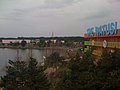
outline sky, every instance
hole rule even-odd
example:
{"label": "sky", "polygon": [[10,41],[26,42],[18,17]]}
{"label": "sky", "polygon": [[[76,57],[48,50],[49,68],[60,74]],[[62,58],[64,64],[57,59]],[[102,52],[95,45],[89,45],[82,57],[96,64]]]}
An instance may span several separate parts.
{"label": "sky", "polygon": [[[87,29],[90,27],[103,25],[108,23],[117,21],[118,23],[119,24],[120,22],[120,0],[0,0],[0,37],[43,37],[48,37],[52,36],[52,31],[54,34],[54,36],[83,36]],[[120,25],[118,25],[119,28]]]}

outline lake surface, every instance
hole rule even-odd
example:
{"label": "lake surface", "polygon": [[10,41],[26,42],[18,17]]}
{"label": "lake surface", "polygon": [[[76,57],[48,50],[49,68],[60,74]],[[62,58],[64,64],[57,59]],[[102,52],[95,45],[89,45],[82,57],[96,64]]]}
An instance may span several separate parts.
{"label": "lake surface", "polygon": [[[29,49],[14,49],[2,48],[4,49],[0,48],[0,75],[4,75],[5,73],[5,68],[8,64],[8,60],[16,60],[17,56],[19,56],[20,60],[27,60],[31,54],[31,50]],[[43,57],[45,54],[45,50],[33,49],[32,50],[32,57],[36,59],[38,62],[42,62],[43,61]]]}

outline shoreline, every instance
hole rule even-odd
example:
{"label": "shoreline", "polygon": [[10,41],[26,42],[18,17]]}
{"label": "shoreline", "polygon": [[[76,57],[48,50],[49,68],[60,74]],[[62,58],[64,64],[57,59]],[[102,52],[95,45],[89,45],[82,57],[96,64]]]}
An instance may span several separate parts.
{"label": "shoreline", "polygon": [[14,47],[10,46],[0,46],[0,48],[4,48],[13,49],[41,49],[42,50],[46,48],[43,47],[18,47],[12,46]]}
{"label": "shoreline", "polygon": [[49,49],[65,49],[63,50],[67,49],[66,50],[71,49],[71,47],[25,47],[17,46],[19,47],[15,46],[0,46],[0,50],[1,48],[5,49],[3,48],[14,49],[38,49],[42,50]]}

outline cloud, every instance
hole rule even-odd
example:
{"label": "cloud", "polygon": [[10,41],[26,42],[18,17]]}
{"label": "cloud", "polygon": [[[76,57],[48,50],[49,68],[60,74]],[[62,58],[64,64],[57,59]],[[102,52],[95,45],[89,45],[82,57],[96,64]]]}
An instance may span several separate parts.
{"label": "cloud", "polygon": [[[7,31],[8,33],[10,32],[9,30],[13,31],[8,35],[13,35],[12,33],[14,32],[14,37],[16,32],[19,35],[29,35],[27,36],[34,35],[42,36],[46,35],[48,36],[50,35],[52,31],[54,31],[56,35],[62,35],[60,36],[69,35],[83,35],[87,27],[96,25],[100,25],[101,23],[105,23],[113,20],[119,20],[120,13],[119,12],[120,8],[117,2],[119,2],[120,0],[75,0],[2,0],[3,3],[2,6],[0,5],[0,20],[0,27],[3,32],[4,36],[5,35],[7,36]],[[2,35],[2,31],[0,34],[1,35]],[[1,5],[1,0],[0,1],[0,3]],[[6,34],[4,34],[5,31],[6,33]]]}
{"label": "cloud", "polygon": [[61,8],[66,7],[75,3],[82,1],[83,0],[45,0],[45,6],[42,7],[45,8],[45,7],[48,8]]}
{"label": "cloud", "polygon": [[[37,11],[44,10],[44,11],[47,10],[51,11],[52,10],[65,9],[63,8],[74,6],[74,4],[79,3],[77,2],[86,1],[84,0],[42,0],[38,1],[34,0],[28,0],[30,1],[26,0],[16,1],[17,0],[12,0],[12,3],[9,3],[11,4],[3,8],[7,8],[9,6],[11,7],[7,10],[10,10],[7,12],[11,12],[8,14],[12,14],[16,17],[24,15],[30,13]],[[18,5],[19,6],[16,5],[17,3]],[[8,2],[10,2],[9,0]],[[5,1],[6,3],[6,0]],[[14,1],[16,2],[13,2]]]}
{"label": "cloud", "polygon": [[82,20],[92,20],[106,18],[104,17],[109,17],[110,15],[110,14],[109,10],[103,10],[101,11],[97,11],[91,14],[87,15],[82,18]]}
{"label": "cloud", "polygon": [[[73,5],[73,4],[77,3],[81,1],[84,1],[82,0],[42,0],[38,2],[37,5],[33,5],[33,3],[32,2],[28,4],[26,0],[26,4],[24,3],[23,7],[20,3],[20,7],[17,7],[17,6],[11,9],[7,15],[5,16],[7,19],[10,18],[14,20],[18,20],[22,19],[22,16],[23,18],[26,14],[28,14],[26,15],[31,14],[35,12],[41,12],[39,11],[44,10],[44,14],[43,14],[42,13],[42,17],[44,17],[43,15],[48,16],[50,16],[46,13],[51,11],[52,13],[52,9],[54,12],[54,10],[58,10],[58,9],[62,8],[62,9]],[[42,5],[41,2],[42,2],[44,1],[44,2]],[[14,5],[13,2],[12,4]],[[22,0],[21,2],[23,2]],[[41,14],[40,15],[41,17]]]}
{"label": "cloud", "polygon": [[120,2],[120,0],[108,0],[108,2],[115,3],[116,3]]}

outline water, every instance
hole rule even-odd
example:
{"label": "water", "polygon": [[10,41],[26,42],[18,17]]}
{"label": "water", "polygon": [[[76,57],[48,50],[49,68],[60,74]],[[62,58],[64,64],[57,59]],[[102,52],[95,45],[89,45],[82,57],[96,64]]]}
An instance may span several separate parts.
{"label": "water", "polygon": [[[4,75],[5,73],[5,68],[8,64],[8,60],[15,60],[17,58],[17,54],[19,56],[20,60],[27,60],[29,58],[30,54],[31,51],[28,49],[18,49],[20,50],[14,49],[10,49],[6,48],[2,49],[1,47],[0,52],[0,75]],[[45,55],[45,50],[33,49],[32,50],[32,57],[35,58],[38,62],[42,62],[43,58],[44,53]],[[19,53],[19,54],[16,53],[20,52]]]}

